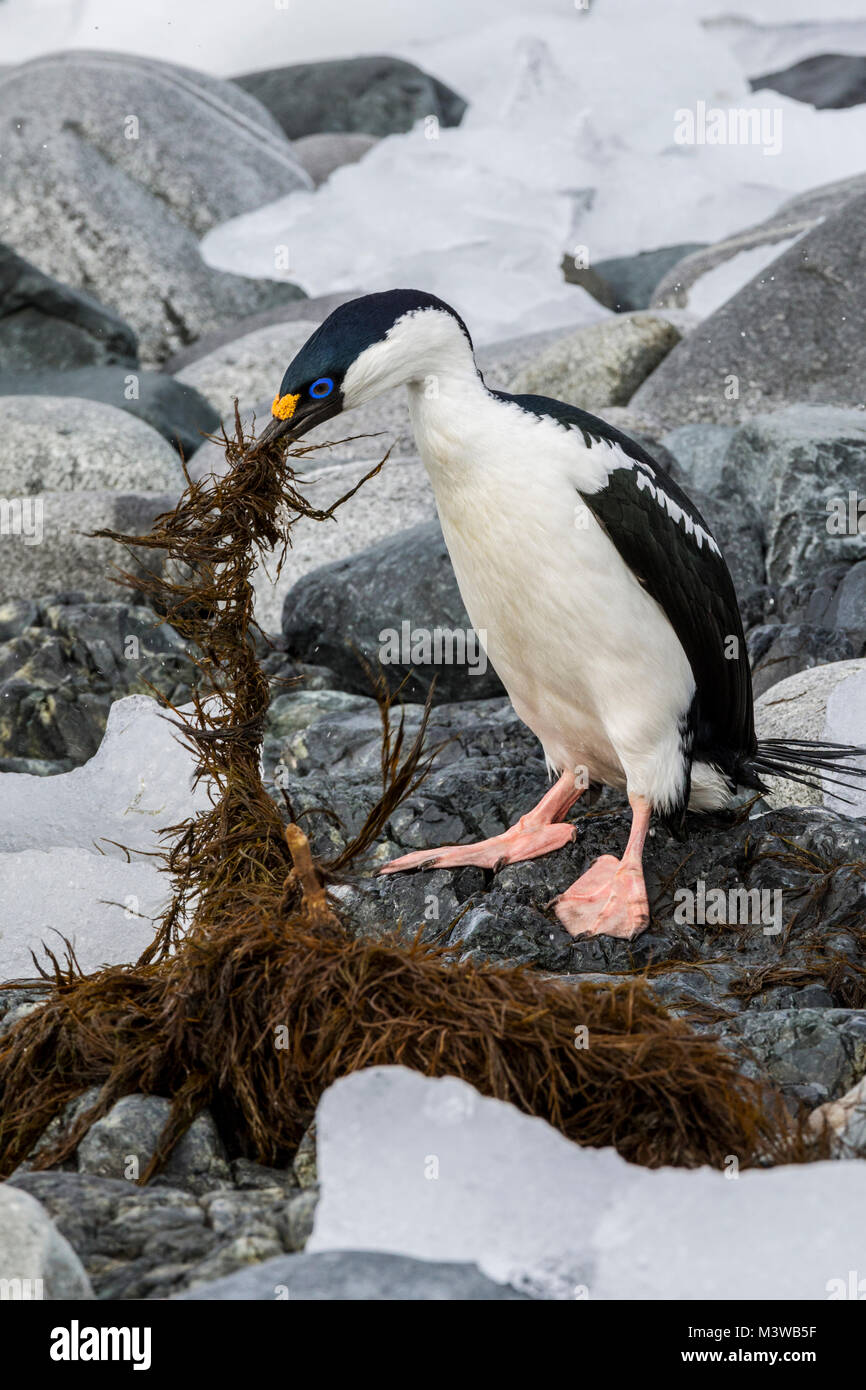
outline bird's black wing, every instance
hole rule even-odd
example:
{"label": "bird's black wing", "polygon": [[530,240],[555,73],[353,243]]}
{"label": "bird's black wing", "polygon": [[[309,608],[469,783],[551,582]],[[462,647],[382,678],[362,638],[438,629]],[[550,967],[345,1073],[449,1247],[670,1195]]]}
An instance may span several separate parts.
{"label": "bird's black wing", "polygon": [[666,614],[689,660],[696,684],[695,702],[689,718],[695,733],[694,749],[733,774],[741,756],[755,752],[752,686],[746,644],[733,582],[723,555],[699,534],[697,527],[712,538],[712,531],[692,502],[640,444],[585,411],[546,397],[495,392],[496,396],[534,414],[546,416],[583,435],[586,446],[618,446],[629,465],[612,468],[606,485],[596,492],[579,493],[629,568]]}

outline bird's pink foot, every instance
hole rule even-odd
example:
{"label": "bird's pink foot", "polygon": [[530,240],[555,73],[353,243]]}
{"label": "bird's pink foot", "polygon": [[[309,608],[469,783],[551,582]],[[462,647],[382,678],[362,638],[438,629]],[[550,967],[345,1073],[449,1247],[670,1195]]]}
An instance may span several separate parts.
{"label": "bird's pink foot", "polygon": [[642,866],[642,853],[650,817],[650,805],[640,797],[630,796],[633,817],[629,840],[621,861],[611,855],[602,856],[564,893],[553,902],[557,918],[572,936],[591,935],[605,935],[622,939],[632,939],[645,929],[649,921],[649,908]]}
{"label": "bird's pink foot", "polygon": [[474,844],[415,851],[390,861],[379,871],[382,875],[420,868],[453,868],[463,866],[474,866],[490,869],[538,857],[560,848],[573,839],[576,832],[575,826],[563,822],[562,818],[579,797],[584,787],[576,785],[574,774],[564,772],[555,785],[544,796],[538,806],[523,816],[517,824],[501,834]]}
{"label": "bird's pink foot", "polygon": [[645,885],[640,864],[634,865],[606,854],[600,858],[564,893],[554,900],[555,915],[572,936],[591,935],[605,935],[630,940],[644,930],[649,920],[649,909]]}
{"label": "bird's pink foot", "polygon": [[519,825],[487,840],[463,846],[451,846],[412,852],[391,861],[382,867],[380,874],[390,874],[418,868],[453,868],[463,866],[474,866],[490,869],[538,857],[560,848],[572,840],[575,834],[575,826],[564,823],[523,828]]}

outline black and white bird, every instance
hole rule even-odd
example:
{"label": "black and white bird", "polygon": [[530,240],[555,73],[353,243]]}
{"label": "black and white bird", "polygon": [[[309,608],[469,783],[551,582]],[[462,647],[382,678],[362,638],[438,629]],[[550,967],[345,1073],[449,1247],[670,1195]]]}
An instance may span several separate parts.
{"label": "black and white bird", "polygon": [[411,853],[389,863],[382,872],[465,865],[493,867],[546,854],[573,839],[576,828],[563,819],[586,787],[603,783],[626,792],[633,814],[628,843],[621,859],[604,854],[555,903],[556,916],[573,933],[634,937],[650,919],[641,858],[652,813],[676,828],[687,808],[704,812],[729,806],[739,789],[764,790],[764,774],[810,781],[829,770],[865,775],[842,761],[858,749],[799,741],[756,741],[750,668],[734,587],[720,547],[696,507],[642,446],[580,408],[540,395],[512,395],[487,387],[476,365],[469,331],[457,312],[430,293],[397,290],[360,297],[337,308],[312,335],[285,371],[269,424],[254,447],[283,436],[297,439],[314,426],[404,383],[419,453],[430,478],[446,543],[467,612],[521,720],[537,735],[556,784],[513,828],[484,842]]}

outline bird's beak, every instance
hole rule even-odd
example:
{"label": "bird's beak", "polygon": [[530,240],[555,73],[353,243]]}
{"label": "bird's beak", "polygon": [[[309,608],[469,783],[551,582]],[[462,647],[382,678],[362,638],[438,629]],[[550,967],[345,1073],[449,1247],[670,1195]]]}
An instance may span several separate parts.
{"label": "bird's beak", "polygon": [[[342,400],[335,394],[321,403],[311,400],[301,403],[298,409],[298,397],[284,397],[274,402],[274,415],[259,437],[252,444],[243,457],[244,462],[261,449],[277,440],[287,436],[294,443],[315,426],[340,413],[342,409]],[[275,414],[278,409],[282,409],[283,415]]]}
{"label": "bird's beak", "polygon": [[268,424],[244,455],[245,459],[250,457],[260,449],[287,435],[293,436],[293,421],[272,418]]}

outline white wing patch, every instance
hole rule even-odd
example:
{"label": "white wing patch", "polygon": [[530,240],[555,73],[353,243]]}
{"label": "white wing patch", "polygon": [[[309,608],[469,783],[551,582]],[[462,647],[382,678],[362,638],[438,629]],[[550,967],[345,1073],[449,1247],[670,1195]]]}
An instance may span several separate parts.
{"label": "white wing patch", "polygon": [[721,551],[713,536],[702,527],[696,520],[665,492],[659,484],[651,478],[648,471],[638,464],[635,469],[637,486],[639,491],[649,490],[651,496],[668,514],[675,523],[683,526],[686,534],[694,537],[699,551],[705,542],[709,549],[721,557]]}
{"label": "white wing patch", "polygon": [[[705,546],[722,559],[722,553],[713,536],[687,511],[667,493],[648,465],[627,455],[618,443],[611,443],[606,449],[604,445],[599,447],[599,453],[604,449],[608,453],[606,475],[603,486],[608,482],[612,472],[625,467],[633,472],[638,491],[648,491],[653,499],[683,531],[687,535],[693,538],[699,550]],[[595,447],[591,452],[595,454]]]}

